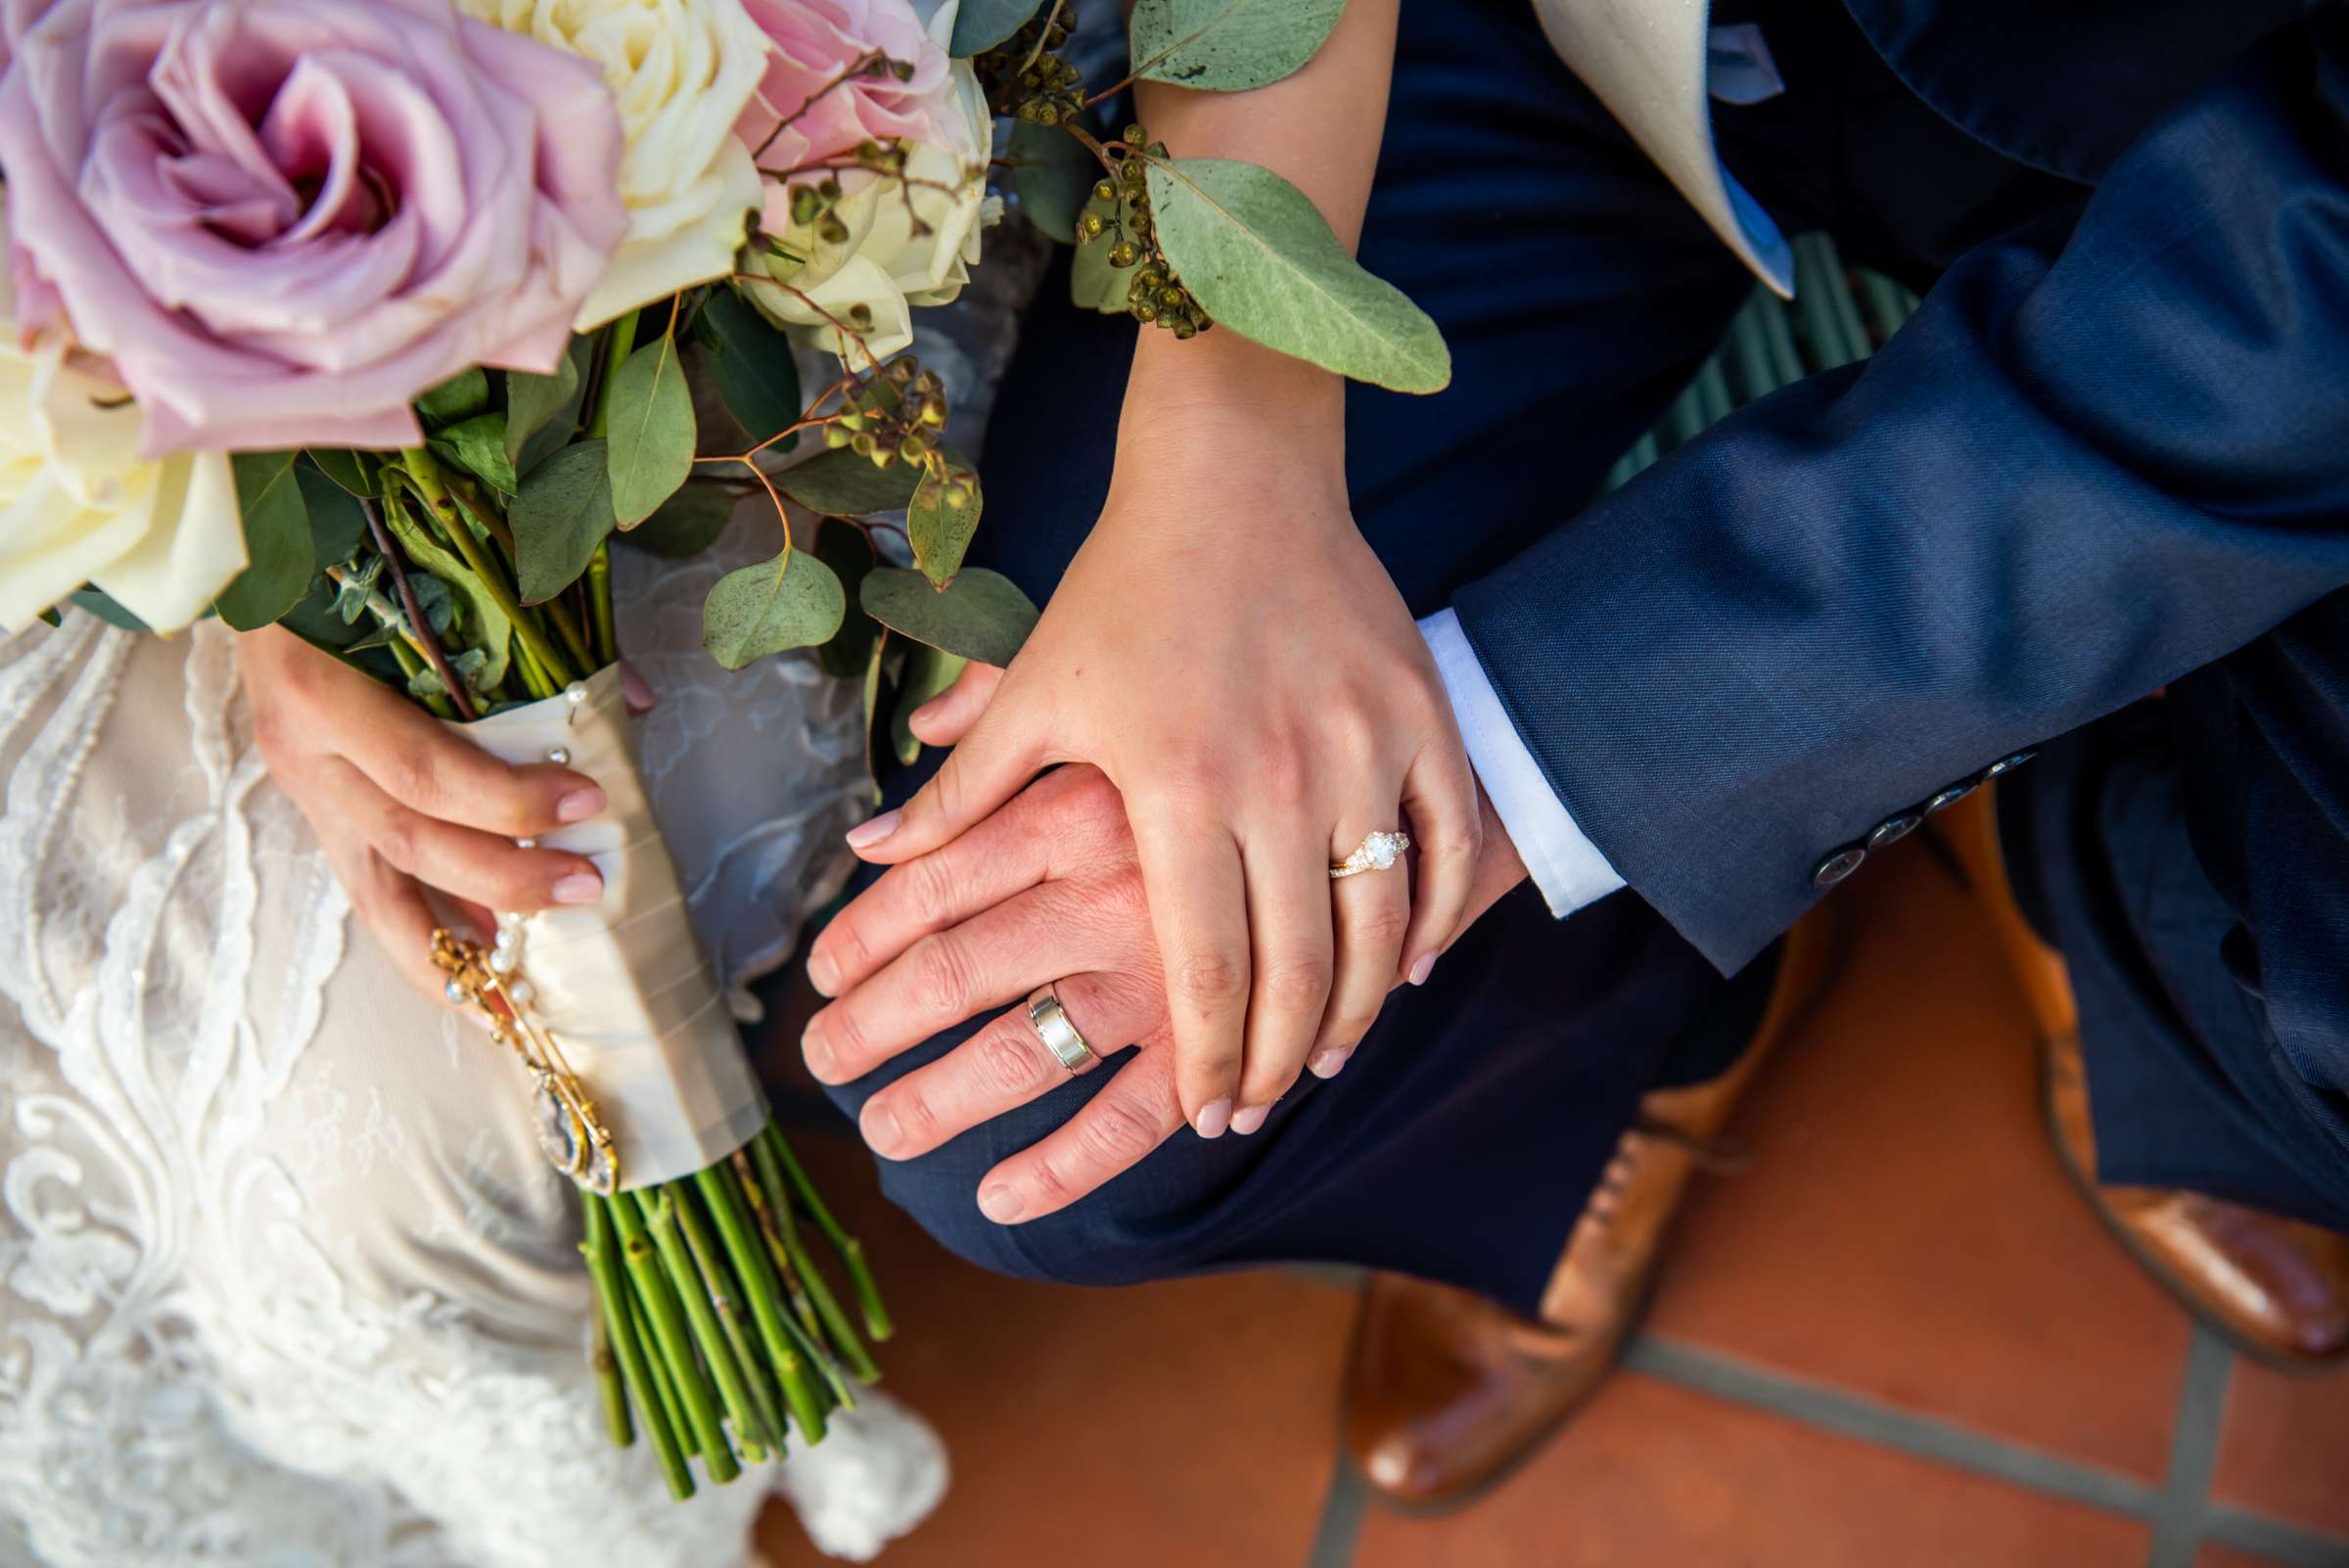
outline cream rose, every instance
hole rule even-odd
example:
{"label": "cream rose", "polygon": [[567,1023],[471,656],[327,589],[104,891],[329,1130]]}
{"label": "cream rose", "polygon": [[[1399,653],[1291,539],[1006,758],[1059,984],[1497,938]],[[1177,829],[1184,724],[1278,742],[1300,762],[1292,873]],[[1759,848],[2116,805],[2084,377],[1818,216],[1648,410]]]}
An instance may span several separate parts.
{"label": "cream rose", "polygon": [[773,240],[759,263],[781,287],[751,285],[748,291],[763,310],[805,342],[845,356],[851,351],[833,320],[853,324],[874,354],[887,357],[911,344],[911,307],[943,303],[956,297],[980,257],[980,234],[991,210],[984,176],[991,152],[992,118],[970,62],[945,58],[957,6],[949,2],[934,15],[915,61],[915,85],[935,77],[937,86],[920,109],[925,131],[914,134],[902,181],[853,169],[838,175],[845,192],[832,210],[847,231],[845,239],[825,242],[814,225],[792,222],[790,186],[779,181],[768,187],[762,225]]}
{"label": "cream rose", "polygon": [[182,453],[152,462],[138,456],[142,416],[117,384],[69,350],[59,332],[26,346],[20,339],[13,286],[0,266],[0,627],[19,629],[76,589],[90,582],[158,630],[175,630],[195,621],[248,562],[229,459],[220,453]]}
{"label": "cream rose", "polygon": [[624,139],[619,190],[629,218],[626,235],[576,320],[581,331],[690,286],[728,274],[763,191],[749,149],[733,132],[764,74],[769,42],[739,0],[458,0],[458,10],[584,58],[599,67],[620,114]]}

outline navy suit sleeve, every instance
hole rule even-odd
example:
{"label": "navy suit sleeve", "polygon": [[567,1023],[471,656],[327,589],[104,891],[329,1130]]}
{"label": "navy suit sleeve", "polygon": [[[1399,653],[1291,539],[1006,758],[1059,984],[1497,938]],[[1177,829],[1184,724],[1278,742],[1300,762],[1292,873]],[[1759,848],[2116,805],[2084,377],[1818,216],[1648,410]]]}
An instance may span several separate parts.
{"label": "navy suit sleeve", "polygon": [[1454,599],[1462,623],[1508,713],[1575,819],[1637,892],[1725,971],[1742,965],[1818,898],[1811,875],[1823,855],[1994,759],[2083,723],[2240,647],[2349,579],[2349,20],[2336,8],[2271,40],[2147,130],[2082,203],[1967,254],[1874,360],[1803,383],[1739,412]]}

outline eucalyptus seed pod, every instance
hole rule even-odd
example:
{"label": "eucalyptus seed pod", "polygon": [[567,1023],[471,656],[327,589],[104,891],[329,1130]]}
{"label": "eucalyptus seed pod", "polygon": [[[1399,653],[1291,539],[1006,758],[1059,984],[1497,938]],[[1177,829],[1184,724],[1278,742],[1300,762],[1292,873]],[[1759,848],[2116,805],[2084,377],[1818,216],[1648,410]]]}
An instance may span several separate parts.
{"label": "eucalyptus seed pod", "polygon": [[1092,196],[1095,201],[1106,203],[1116,201],[1117,191],[1107,178],[1095,183],[1092,189]]}
{"label": "eucalyptus seed pod", "polygon": [[852,447],[859,456],[872,457],[878,448],[874,436],[868,432],[858,431],[852,439]]}
{"label": "eucalyptus seed pod", "polygon": [[1127,145],[1137,148],[1144,146],[1147,140],[1147,134],[1140,124],[1128,124],[1121,135]]}
{"label": "eucalyptus seed pod", "polygon": [[1108,255],[1108,259],[1113,267],[1122,269],[1133,265],[1139,257],[1138,248],[1131,241],[1121,241],[1111,247]]}
{"label": "eucalyptus seed pod", "polygon": [[837,449],[848,446],[853,438],[852,433],[839,424],[834,423],[824,426],[824,441],[828,448]]}
{"label": "eucalyptus seed pod", "polygon": [[927,439],[917,433],[908,433],[898,443],[898,455],[909,462],[917,462],[927,456],[930,449]]}

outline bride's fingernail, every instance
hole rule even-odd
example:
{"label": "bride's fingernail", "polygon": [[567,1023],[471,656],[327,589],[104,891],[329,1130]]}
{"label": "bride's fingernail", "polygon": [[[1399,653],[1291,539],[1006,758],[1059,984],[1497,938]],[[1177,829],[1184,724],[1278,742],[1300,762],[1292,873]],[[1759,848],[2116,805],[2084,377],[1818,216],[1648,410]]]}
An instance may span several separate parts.
{"label": "bride's fingernail", "polygon": [[1351,1048],[1333,1048],[1324,1049],[1313,1055],[1308,1064],[1309,1071],[1317,1078],[1325,1080],[1334,1078],[1344,1068],[1352,1053]]}
{"label": "bride's fingernail", "polygon": [[898,827],[900,817],[899,810],[892,809],[876,816],[851,830],[846,836],[846,843],[853,850],[862,850],[878,844],[889,837]]}
{"label": "bride's fingernail", "polygon": [[1007,1223],[1017,1220],[1025,1208],[1017,1188],[1008,1183],[996,1183],[984,1188],[979,1196],[979,1205],[983,1213],[990,1220],[1000,1223]]}
{"label": "bride's fingernail", "polygon": [[810,953],[806,963],[806,973],[810,985],[821,995],[830,998],[837,994],[839,975],[837,965],[828,952],[818,948]]}
{"label": "bride's fingernail", "polygon": [[1437,960],[1437,953],[1431,952],[1421,956],[1412,966],[1407,977],[1409,984],[1415,987],[1424,985],[1431,974]]}
{"label": "bride's fingernail", "polygon": [[631,715],[642,715],[655,707],[658,700],[653,688],[640,672],[631,665],[622,661],[620,666],[623,704]]}
{"label": "bride's fingernail", "polygon": [[559,879],[550,890],[554,901],[559,904],[581,904],[595,902],[603,896],[604,884],[599,875],[587,872],[576,872]]}
{"label": "bride's fingernail", "polygon": [[1212,1139],[1221,1136],[1232,1124],[1232,1102],[1227,1096],[1211,1102],[1198,1113],[1195,1124],[1196,1132],[1202,1137]]}
{"label": "bride's fingernail", "polygon": [[1269,1113],[1269,1106],[1253,1106],[1242,1108],[1230,1117],[1230,1130],[1241,1135],[1253,1134],[1263,1126]]}
{"label": "bride's fingernail", "polygon": [[567,793],[557,802],[557,815],[560,822],[567,823],[580,821],[598,814],[605,808],[607,802],[606,794],[600,787],[590,786]]}

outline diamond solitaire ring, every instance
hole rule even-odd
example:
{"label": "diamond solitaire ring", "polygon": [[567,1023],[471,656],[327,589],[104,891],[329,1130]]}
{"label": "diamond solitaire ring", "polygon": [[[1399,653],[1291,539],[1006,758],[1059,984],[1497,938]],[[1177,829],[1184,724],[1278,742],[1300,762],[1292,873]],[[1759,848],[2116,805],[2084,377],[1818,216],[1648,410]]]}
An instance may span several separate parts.
{"label": "diamond solitaire ring", "polygon": [[1410,842],[1406,834],[1399,831],[1375,831],[1368,834],[1345,859],[1329,866],[1329,875],[1334,880],[1375,870],[1381,871],[1392,868]]}

